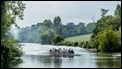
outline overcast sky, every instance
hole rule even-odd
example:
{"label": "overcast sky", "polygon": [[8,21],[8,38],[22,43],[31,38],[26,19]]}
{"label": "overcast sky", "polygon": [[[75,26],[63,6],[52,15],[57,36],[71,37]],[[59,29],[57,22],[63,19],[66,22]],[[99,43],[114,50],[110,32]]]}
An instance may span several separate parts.
{"label": "overcast sky", "polygon": [[92,22],[92,18],[94,15],[94,19],[97,20],[99,19],[101,14],[100,9],[102,8],[109,9],[108,15],[109,14],[113,14],[117,4],[121,4],[121,1],[24,1],[25,4],[26,2],[26,9],[24,11],[24,20],[18,20],[17,18],[17,25],[21,27],[30,26],[33,24],[37,24],[39,22],[43,22],[45,18],[46,19],[51,19],[53,22],[53,18],[56,16],[60,16],[62,20],[62,23],[65,24],[69,22],[74,22],[76,24],[80,23],[78,22],[83,22],[87,24],[87,23]]}

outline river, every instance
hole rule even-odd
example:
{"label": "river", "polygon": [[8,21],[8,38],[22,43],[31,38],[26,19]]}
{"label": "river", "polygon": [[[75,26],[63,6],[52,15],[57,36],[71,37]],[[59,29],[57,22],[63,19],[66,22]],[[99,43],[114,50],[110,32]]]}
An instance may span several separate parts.
{"label": "river", "polygon": [[[79,47],[73,47],[61,46],[45,45],[38,44],[34,43],[21,43],[22,45],[22,50],[24,53],[25,54],[21,57],[22,61],[19,63],[18,64],[16,63],[11,64],[10,67],[15,68],[121,68],[121,53],[99,53],[92,51],[88,49],[84,49]],[[59,57],[49,56],[48,53],[49,49],[51,49],[52,48],[72,48],[75,52],[75,54],[80,54],[80,56],[68,57]]]}

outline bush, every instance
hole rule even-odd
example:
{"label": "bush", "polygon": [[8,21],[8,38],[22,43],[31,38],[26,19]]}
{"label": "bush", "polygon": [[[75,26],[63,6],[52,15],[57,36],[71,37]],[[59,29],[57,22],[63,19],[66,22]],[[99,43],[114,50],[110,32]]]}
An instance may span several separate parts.
{"label": "bush", "polygon": [[83,48],[94,48],[91,43],[90,41],[84,41],[80,43],[82,44],[78,45]]}
{"label": "bush", "polygon": [[1,41],[1,60],[4,61],[8,61],[16,59],[16,58],[21,56],[23,53],[19,44],[17,43],[16,42],[13,38],[8,38],[7,36],[7,38]]}
{"label": "bush", "polygon": [[58,35],[59,36],[54,37],[52,41],[52,44],[63,44],[60,42],[64,40],[64,38],[63,37]]}
{"label": "bush", "polygon": [[99,44],[98,49],[101,51],[109,52],[118,51],[122,51],[120,50],[121,48],[121,42],[120,44],[121,39],[119,34],[115,31],[111,30],[113,29],[110,29],[106,30],[99,32],[98,36],[98,40]]}
{"label": "bush", "polygon": [[82,41],[79,45],[81,48],[83,45],[84,41]]}
{"label": "bush", "polygon": [[75,41],[74,46],[78,46],[78,42],[76,42]]}
{"label": "bush", "polygon": [[72,43],[69,41],[65,41],[65,45],[68,46],[72,46]]}

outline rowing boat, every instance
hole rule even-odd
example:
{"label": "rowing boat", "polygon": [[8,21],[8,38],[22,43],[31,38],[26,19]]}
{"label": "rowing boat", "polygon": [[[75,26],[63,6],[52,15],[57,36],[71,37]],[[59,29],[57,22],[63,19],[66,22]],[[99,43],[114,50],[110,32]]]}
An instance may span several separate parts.
{"label": "rowing boat", "polygon": [[49,54],[52,56],[80,56],[80,54]]}

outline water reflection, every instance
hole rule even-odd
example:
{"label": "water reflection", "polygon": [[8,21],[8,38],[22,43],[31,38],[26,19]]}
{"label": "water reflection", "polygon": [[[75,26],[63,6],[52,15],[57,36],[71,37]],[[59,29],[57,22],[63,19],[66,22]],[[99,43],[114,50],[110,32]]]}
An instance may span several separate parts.
{"label": "water reflection", "polygon": [[112,53],[97,53],[97,58],[98,56],[96,64],[100,67],[98,68],[121,68],[121,56],[119,57],[114,57]]}
{"label": "water reflection", "polygon": [[12,61],[1,62],[1,68],[12,68],[17,66],[23,62],[21,59]]}
{"label": "water reflection", "polygon": [[95,55],[91,54],[93,55],[86,55],[71,57],[66,56],[64,57],[53,56],[45,55],[25,55],[22,57],[23,61],[10,62],[6,62],[1,64],[2,68],[4,67],[9,68],[24,68],[22,67],[27,68],[93,68],[91,67],[96,68],[121,68],[121,56],[119,57],[114,57],[113,54],[97,53],[93,54]]}
{"label": "water reflection", "polygon": [[62,64],[63,60],[65,60],[72,61],[74,56],[65,56],[61,57],[57,56],[49,56],[50,60],[52,63],[54,68],[62,68]]}
{"label": "water reflection", "polygon": [[54,67],[57,68],[61,68],[62,61],[61,57],[55,56],[54,57],[52,56],[53,57],[52,62],[54,63]]}
{"label": "water reflection", "polygon": [[[61,65],[66,63],[65,60],[66,61],[67,61],[71,63],[73,63],[72,60],[73,62],[73,57],[67,57],[69,56],[65,57],[52,56],[46,55],[25,55],[22,57],[24,61],[23,62],[23,63],[18,66],[14,66],[17,67],[19,67],[24,68],[22,67],[26,68],[25,67],[29,68],[33,67],[31,68],[62,68],[63,65]],[[64,63],[64,62],[65,62],[65,63]]]}

